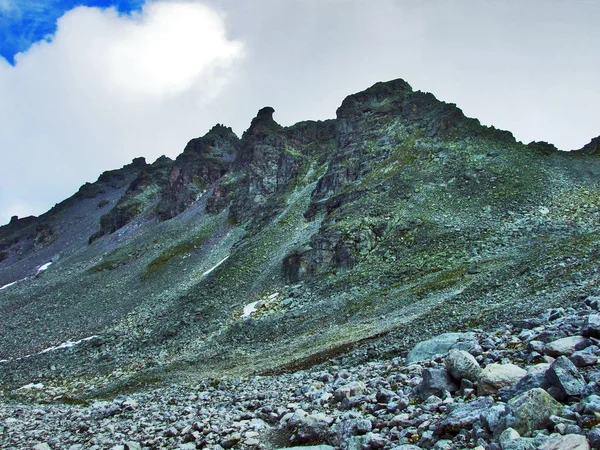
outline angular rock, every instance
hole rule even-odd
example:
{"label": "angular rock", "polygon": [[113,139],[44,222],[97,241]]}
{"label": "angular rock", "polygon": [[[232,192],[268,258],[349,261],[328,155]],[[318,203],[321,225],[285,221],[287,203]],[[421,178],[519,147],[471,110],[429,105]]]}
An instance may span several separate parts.
{"label": "angular rock", "polygon": [[478,379],[478,395],[482,396],[496,393],[500,389],[507,386],[511,386],[515,384],[524,377],[527,373],[525,370],[513,364],[488,364],[481,372]]}
{"label": "angular rock", "polygon": [[422,374],[423,380],[414,390],[414,394],[422,400],[426,399],[432,395],[443,397],[446,392],[455,392],[459,389],[459,385],[456,382],[445,369],[425,369]]}
{"label": "angular rock", "polygon": [[585,299],[584,303],[590,307],[591,308],[596,310],[600,310],[600,297],[596,296],[590,296]]}
{"label": "angular rock", "polygon": [[129,441],[125,443],[125,450],[141,450],[142,448],[142,446],[137,442],[133,441]]}
{"label": "angular rock", "polygon": [[582,336],[589,337],[600,338],[600,314],[594,314],[588,316],[585,321],[582,327],[581,332]]}
{"label": "angular rock", "polygon": [[482,413],[480,417],[483,424],[496,438],[503,431],[504,419],[506,412],[506,405],[503,403],[497,403]]}
{"label": "angular rock", "polygon": [[565,355],[568,356],[577,351],[581,350],[593,344],[591,340],[582,336],[571,336],[559,339],[558,339],[547,344],[544,348],[545,353],[551,356],[556,357]]}
{"label": "angular rock", "polygon": [[452,434],[456,434],[462,429],[470,429],[471,427],[494,403],[492,399],[488,397],[482,397],[468,403],[458,404],[453,408],[447,416],[441,423],[435,432],[438,435],[442,435],[446,433]]}
{"label": "angular rock", "polygon": [[544,444],[539,447],[539,450],[589,450],[590,446],[586,437],[578,434],[567,434],[567,435],[555,437],[550,437]]}
{"label": "angular rock", "polygon": [[555,360],[547,371],[546,376],[550,384],[554,386],[559,394],[558,399],[561,400],[570,396],[580,396],[586,384],[584,380],[573,363],[566,356],[560,356]]}
{"label": "angular rock", "polygon": [[544,389],[548,388],[550,384],[546,377],[546,373],[550,366],[550,364],[544,363],[537,364],[529,368],[526,376],[521,379],[513,386],[503,388],[498,391],[499,398],[503,401],[507,401],[516,396],[531,389],[538,387]]}
{"label": "angular rock", "polygon": [[547,427],[551,423],[550,416],[559,414],[563,406],[552,398],[544,389],[538,388],[534,388],[510,400],[507,405],[506,426],[511,427],[524,436],[530,436],[533,431]]}
{"label": "angular rock", "polygon": [[291,428],[295,432],[297,441],[300,442],[306,442],[315,439],[324,437],[328,434],[329,426],[333,421],[333,419],[321,413],[313,414],[309,414],[301,409],[297,409],[287,423],[288,428]]}
{"label": "angular rock", "polygon": [[585,367],[592,366],[598,363],[598,357],[594,354],[588,351],[589,348],[581,351],[574,352],[569,358],[575,366],[580,368]]}
{"label": "angular rock", "polygon": [[477,380],[482,369],[476,359],[469,353],[463,350],[451,349],[446,357],[445,363],[445,367],[454,378],[458,380],[466,379],[474,382]]}
{"label": "angular rock", "polygon": [[353,397],[354,396],[363,394],[367,388],[363,382],[355,381],[356,382],[351,382],[338,388],[334,393],[334,397],[337,401],[341,401],[345,398]]}
{"label": "angular rock", "polygon": [[599,448],[600,446],[600,428],[595,427],[588,431],[587,438],[589,443],[592,448]]}
{"label": "angular rock", "polygon": [[415,362],[433,359],[444,355],[448,353],[450,349],[469,350],[478,345],[474,333],[444,333],[433,338],[419,343],[411,350],[407,356],[407,363],[410,364]]}
{"label": "angular rock", "polygon": [[288,447],[276,449],[277,450],[335,450],[335,447],[328,445],[317,445],[313,446],[302,446]]}

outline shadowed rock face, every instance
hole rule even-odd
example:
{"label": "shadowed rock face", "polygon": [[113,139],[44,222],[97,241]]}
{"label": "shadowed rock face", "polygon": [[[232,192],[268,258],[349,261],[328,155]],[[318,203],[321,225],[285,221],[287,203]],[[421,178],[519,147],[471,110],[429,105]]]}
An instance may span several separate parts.
{"label": "shadowed rock face", "polygon": [[[359,347],[370,357],[402,351],[415,340],[520,317],[547,307],[564,305],[590,291],[598,282],[600,219],[600,160],[597,155],[597,138],[579,152],[565,153],[542,141],[523,146],[508,132],[481,125],[476,119],[466,118],[456,105],[439,102],[432,94],[415,91],[403,80],[394,80],[346,97],[333,120],[303,122],[284,128],[275,121],[273,107],[262,108],[241,138],[221,124],[190,142],[174,161],[164,157],[149,165],[140,157],[124,168],[106,173],[39,218],[16,219],[0,229],[0,287],[17,281],[0,292],[0,359],[12,359],[0,372],[0,386],[43,376],[46,383],[120,371],[125,381],[160,372],[165,380],[182,373],[207,374],[266,372],[308,366]],[[68,352],[19,360],[14,358],[93,335],[102,336],[98,341],[85,341]],[[96,386],[105,388],[111,381],[101,377]]]}

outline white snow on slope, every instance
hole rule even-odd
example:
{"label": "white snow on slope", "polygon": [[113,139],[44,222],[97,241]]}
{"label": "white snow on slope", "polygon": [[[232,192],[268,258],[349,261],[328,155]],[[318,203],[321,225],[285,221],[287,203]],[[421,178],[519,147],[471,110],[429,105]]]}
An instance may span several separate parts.
{"label": "white snow on slope", "polygon": [[36,354],[42,354],[53,351],[66,348],[70,348],[81,343],[85,341],[88,341],[96,338],[99,337],[95,335],[85,338],[81,339],[77,341],[72,341],[68,340],[65,342],[57,346],[47,348]]}
{"label": "white snow on slope", "polygon": [[7,284],[1,287],[0,286],[0,290],[2,290],[14,285],[17,283],[24,281],[25,281],[29,278],[26,277],[25,278],[17,280],[13,282]]}
{"label": "white snow on slope", "polygon": [[243,310],[243,315],[242,313],[241,318],[247,318],[251,316],[260,307],[264,304],[264,300],[260,300],[251,303],[245,306]]}
{"label": "white snow on slope", "polygon": [[37,273],[43,272],[44,271],[48,269],[51,264],[52,266],[52,262],[48,262],[44,264],[37,269]]}
{"label": "white snow on slope", "polygon": [[16,391],[25,390],[29,390],[33,389],[40,390],[44,388],[44,385],[41,383],[33,384],[35,383],[30,383],[17,389],[16,390]]}
{"label": "white snow on slope", "polygon": [[6,289],[7,288],[17,283],[17,281],[15,281],[10,283],[9,283],[1,287],[0,286],[0,290]]}
{"label": "white snow on slope", "polygon": [[209,269],[201,275],[203,277],[209,274],[213,271],[229,258],[229,256],[227,256],[216,264],[216,265]]}
{"label": "white snow on slope", "polygon": [[0,360],[0,364],[9,362],[13,361],[17,361],[30,358],[30,357],[47,353],[53,351],[70,348],[83,342],[92,340],[93,339],[98,338],[97,334],[89,337],[74,341],[67,340],[67,341],[57,346],[47,348],[35,354],[25,355],[25,356],[13,359],[6,359]]}

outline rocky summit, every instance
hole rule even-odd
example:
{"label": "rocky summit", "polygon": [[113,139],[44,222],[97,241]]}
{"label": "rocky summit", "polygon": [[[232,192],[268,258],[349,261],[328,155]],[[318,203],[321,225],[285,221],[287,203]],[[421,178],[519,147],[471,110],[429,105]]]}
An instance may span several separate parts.
{"label": "rocky summit", "polygon": [[262,108],[241,138],[222,124],[190,142],[174,161],[164,156],[150,164],[140,157],[121,169],[109,171],[40,217],[13,218],[0,232],[0,447],[13,449],[266,449],[301,447],[307,449],[583,449],[600,447],[600,371],[598,367],[600,328],[600,157],[597,137],[580,150],[565,152],[546,142],[519,143],[509,132],[487,127],[429,93],[415,91],[404,80],[392,80],[346,97],[333,120],[302,122],[286,128],[277,123],[273,107]]}

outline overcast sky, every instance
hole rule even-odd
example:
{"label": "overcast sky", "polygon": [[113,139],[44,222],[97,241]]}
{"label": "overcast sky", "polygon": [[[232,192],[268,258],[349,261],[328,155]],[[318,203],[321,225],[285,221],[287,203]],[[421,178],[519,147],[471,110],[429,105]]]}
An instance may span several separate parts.
{"label": "overcast sky", "polygon": [[600,59],[600,0],[487,0],[206,0],[202,1],[84,0],[0,0],[0,225],[13,216],[39,215],[75,192],[85,181],[95,181],[102,171],[123,166],[139,155],[151,162],[162,154],[175,158],[190,139],[204,134],[215,122],[228,125],[241,135],[258,109],[267,105],[276,108],[275,119],[284,126],[302,120],[332,118],[344,97],[378,82],[402,77],[416,89],[432,92],[441,100],[455,103],[469,116],[478,118],[485,124],[509,130],[521,141],[546,140],[565,150],[580,148],[600,133],[598,116]]}

